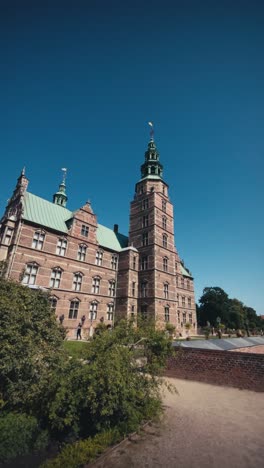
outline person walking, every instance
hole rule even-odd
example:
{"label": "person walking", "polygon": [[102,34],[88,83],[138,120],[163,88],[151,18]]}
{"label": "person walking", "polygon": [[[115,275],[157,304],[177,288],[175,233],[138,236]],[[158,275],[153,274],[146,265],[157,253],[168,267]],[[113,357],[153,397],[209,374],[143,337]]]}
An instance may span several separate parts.
{"label": "person walking", "polygon": [[77,341],[79,337],[81,341],[82,337],[81,334],[82,324],[79,322],[77,329]]}

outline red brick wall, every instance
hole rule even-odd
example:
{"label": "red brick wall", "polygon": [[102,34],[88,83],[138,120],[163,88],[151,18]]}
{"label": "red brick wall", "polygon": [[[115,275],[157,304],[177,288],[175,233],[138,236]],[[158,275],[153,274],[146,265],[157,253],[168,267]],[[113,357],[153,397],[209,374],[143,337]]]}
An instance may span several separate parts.
{"label": "red brick wall", "polygon": [[169,359],[165,375],[169,377],[174,377],[182,379],[192,380],[219,385],[228,386],[257,391],[264,391],[264,355],[260,354],[251,354],[225,351],[176,348],[176,356]]}

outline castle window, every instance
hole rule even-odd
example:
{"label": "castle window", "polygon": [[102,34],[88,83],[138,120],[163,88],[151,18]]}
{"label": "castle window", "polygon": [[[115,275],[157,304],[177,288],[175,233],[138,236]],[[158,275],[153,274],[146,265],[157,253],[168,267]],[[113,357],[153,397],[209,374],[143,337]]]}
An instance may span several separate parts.
{"label": "castle window", "polygon": [[76,319],[78,315],[79,305],[80,301],[78,300],[74,300],[70,302],[70,305],[68,317],[70,319]]}
{"label": "castle window", "polygon": [[155,166],[151,166],[151,174],[155,174]]}
{"label": "castle window", "polygon": [[113,254],[111,260],[111,266],[113,270],[117,270],[117,268],[118,258],[116,254]]}
{"label": "castle window", "polygon": [[134,256],[133,259],[133,268],[135,271],[136,267],[136,256]]}
{"label": "castle window", "polygon": [[189,323],[192,324],[192,314],[189,314]]}
{"label": "castle window", "polygon": [[183,324],[186,324],[186,312],[184,312],[183,315]]}
{"label": "castle window", "polygon": [[58,241],[56,250],[56,254],[61,256],[65,256],[67,245],[67,241],[64,239],[59,239]]}
{"label": "castle window", "polygon": [[98,303],[95,301],[94,301],[90,304],[89,319],[92,320],[96,320],[97,316],[98,307]]}
{"label": "castle window", "polygon": [[164,308],[164,316],[165,322],[169,322],[170,320],[170,316],[169,307],[167,306],[165,307]]}
{"label": "castle window", "polygon": [[163,260],[163,271],[166,272],[168,271],[168,257],[164,257]]}
{"label": "castle window", "polygon": [[178,279],[179,279],[177,274],[176,277],[176,285],[178,288]]}
{"label": "castle window", "polygon": [[167,235],[165,234],[163,234],[162,239],[163,247],[166,248],[167,248],[168,240],[167,239]]}
{"label": "castle window", "polygon": [[7,226],[5,231],[4,240],[4,244],[6,245],[10,245],[12,238],[13,233],[13,229]]}
{"label": "castle window", "polygon": [[76,291],[80,291],[81,289],[82,282],[83,276],[83,274],[78,272],[79,273],[74,273],[73,278],[73,283],[72,288]]}
{"label": "castle window", "polygon": [[180,312],[177,313],[178,317],[178,322],[180,325]]}
{"label": "castle window", "polygon": [[148,215],[144,215],[142,219],[142,225],[143,229],[144,227],[148,227],[149,219]]}
{"label": "castle window", "polygon": [[166,299],[168,299],[169,295],[169,285],[168,283],[164,283],[164,289],[163,287],[164,297]]}
{"label": "castle window", "polygon": [[77,258],[79,261],[85,261],[87,249],[87,246],[84,244],[80,244],[78,247],[78,251]]}
{"label": "castle window", "polygon": [[148,306],[146,305],[141,305],[141,316],[143,320],[146,320],[147,318]]}
{"label": "castle window", "polygon": [[62,269],[58,267],[53,269],[52,269],[50,281],[50,287],[53,288],[59,288],[60,286],[61,279],[62,275]]}
{"label": "castle window", "polygon": [[185,296],[182,296],[182,306],[185,307]]}
{"label": "castle window", "polygon": [[107,306],[107,320],[112,321],[113,319],[114,309],[114,305],[113,303],[109,303]]}
{"label": "castle window", "polygon": [[32,242],[32,248],[40,250],[42,250],[44,242],[45,237],[45,233],[40,231],[36,231],[34,234]]}
{"label": "castle window", "polygon": [[97,266],[102,266],[103,252],[100,250],[96,252],[96,258],[95,262]]}
{"label": "castle window", "polygon": [[136,284],[135,282],[132,282],[132,296],[134,297],[135,296],[135,292]]}
{"label": "castle window", "polygon": [[56,311],[58,300],[56,296],[51,296],[49,299],[50,306],[52,311],[55,313]]}
{"label": "castle window", "polygon": [[190,282],[188,278],[186,282],[187,284],[187,289],[190,290]]}
{"label": "castle window", "polygon": [[81,235],[85,237],[88,237],[89,232],[89,228],[88,226],[83,224],[81,230]]}
{"label": "castle window", "polygon": [[141,270],[145,270],[148,269],[148,256],[143,256],[141,259]]}
{"label": "castle window", "polygon": [[22,282],[24,284],[31,285],[35,285],[38,271],[38,265],[34,262],[26,265],[26,267],[24,275]]}
{"label": "castle window", "polygon": [[92,293],[95,294],[99,294],[100,286],[100,277],[94,277],[92,281]]}
{"label": "castle window", "polygon": [[140,286],[141,294],[142,299],[143,297],[147,297],[147,282],[145,281],[143,281]]}
{"label": "castle window", "polygon": [[182,276],[181,281],[181,287],[184,288],[184,279]]}
{"label": "castle window", "polygon": [[166,212],[166,200],[162,199],[162,211]]}
{"label": "castle window", "polygon": [[166,216],[163,216],[162,219],[162,227],[165,231],[167,228],[167,220]]}
{"label": "castle window", "polygon": [[188,297],[188,307],[191,308],[191,297]]}
{"label": "castle window", "polygon": [[148,236],[148,232],[144,232],[142,235],[142,244],[143,246],[147,246],[149,241]]}
{"label": "castle window", "polygon": [[149,208],[149,201],[148,199],[144,199],[142,202],[142,210],[145,210]]}
{"label": "castle window", "polygon": [[109,283],[108,292],[109,296],[114,297],[115,295],[115,288],[116,284],[114,280],[110,280]]}

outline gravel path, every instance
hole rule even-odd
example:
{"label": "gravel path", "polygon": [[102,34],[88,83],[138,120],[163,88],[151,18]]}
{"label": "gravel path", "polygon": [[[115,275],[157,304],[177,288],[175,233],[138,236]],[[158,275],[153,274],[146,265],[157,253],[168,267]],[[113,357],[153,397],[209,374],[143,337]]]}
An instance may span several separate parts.
{"label": "gravel path", "polygon": [[171,394],[166,390],[164,394],[165,413],[160,424],[154,424],[145,428],[142,435],[133,437],[131,441],[126,441],[94,462],[92,467],[101,468],[177,468],[259,468],[264,466],[264,445],[263,441],[264,427],[264,393],[259,393],[231,388],[219,387],[206,384],[176,379],[166,379],[171,383],[176,384],[179,394]]}

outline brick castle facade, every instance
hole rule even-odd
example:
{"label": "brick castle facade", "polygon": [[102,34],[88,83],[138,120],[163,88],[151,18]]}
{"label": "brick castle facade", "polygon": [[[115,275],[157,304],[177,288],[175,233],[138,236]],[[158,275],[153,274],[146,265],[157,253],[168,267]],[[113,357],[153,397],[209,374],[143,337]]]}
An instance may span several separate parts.
{"label": "brick castle facade", "polygon": [[141,167],[141,179],[136,183],[134,199],[131,203],[129,237],[119,234],[117,224],[113,230],[99,224],[89,202],[79,209],[73,212],[66,208],[67,201],[65,177],[50,202],[28,192],[28,180],[23,169],[1,220],[0,231],[0,260],[6,263],[6,276],[21,282],[31,288],[42,288],[50,291],[50,304],[56,315],[69,330],[69,336],[75,337],[78,323],[82,322],[84,335],[91,336],[100,321],[106,323],[110,328],[117,317],[136,319],[138,314],[155,319],[157,326],[163,327],[168,323],[174,324],[178,333],[185,334],[186,324],[192,334],[196,333],[197,325],[193,279],[188,269],[183,265],[175,247],[173,206],[169,200],[168,186],[163,179],[163,170],[154,140],[151,138],[145,156],[145,161]]}

